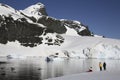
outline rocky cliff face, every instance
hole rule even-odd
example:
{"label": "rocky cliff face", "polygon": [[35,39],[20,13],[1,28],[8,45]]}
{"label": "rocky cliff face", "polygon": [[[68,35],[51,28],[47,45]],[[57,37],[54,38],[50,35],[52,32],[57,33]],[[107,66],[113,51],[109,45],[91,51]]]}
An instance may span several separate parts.
{"label": "rocky cliff face", "polygon": [[[7,5],[3,4],[0,4],[0,43],[3,44],[7,44],[8,41],[19,41],[19,43],[23,46],[28,47],[26,46],[33,47],[34,47],[38,45],[43,44],[43,39],[47,41],[46,42],[45,44],[52,45],[59,45],[63,43],[64,42],[64,38],[59,34],[66,34],[67,28],[65,27],[67,27],[76,31],[78,35],[83,36],[92,36],[90,31],[89,31],[88,27],[84,26],[84,25],[77,21],[65,20],[61,20],[50,17],[48,15],[46,12],[45,7],[43,4],[39,3],[36,4],[29,7],[24,10],[21,10],[19,11],[12,8]],[[46,36],[48,33],[52,33],[50,34],[56,33],[56,35],[54,39],[52,37]]]}
{"label": "rocky cliff face", "polygon": [[0,30],[0,43],[6,44],[8,41],[13,41],[17,40],[22,44],[20,45],[29,46],[35,46],[35,44],[41,44],[41,42],[42,38],[38,36],[42,35],[44,28],[38,26],[34,24],[28,23],[27,20],[26,22],[24,18],[21,18],[21,21],[17,20],[13,20],[13,18],[11,17],[5,17],[4,15],[4,19],[0,19],[1,23]]}

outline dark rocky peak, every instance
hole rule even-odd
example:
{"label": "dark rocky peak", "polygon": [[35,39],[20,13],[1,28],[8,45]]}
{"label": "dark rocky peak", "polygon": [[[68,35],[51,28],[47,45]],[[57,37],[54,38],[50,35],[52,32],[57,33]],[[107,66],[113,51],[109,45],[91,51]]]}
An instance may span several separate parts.
{"label": "dark rocky peak", "polygon": [[38,23],[42,24],[46,26],[47,26],[47,28],[46,32],[50,32],[51,33],[55,32],[59,34],[62,34],[66,32],[66,28],[65,28],[64,24],[62,24],[60,20],[47,16],[42,16],[42,17],[38,19]]}
{"label": "dark rocky peak", "polygon": [[61,23],[70,28],[74,29],[79,35],[86,36],[92,36],[92,35],[88,27],[88,26],[82,24],[81,22],[74,20],[61,19],[61,21],[60,19]]}

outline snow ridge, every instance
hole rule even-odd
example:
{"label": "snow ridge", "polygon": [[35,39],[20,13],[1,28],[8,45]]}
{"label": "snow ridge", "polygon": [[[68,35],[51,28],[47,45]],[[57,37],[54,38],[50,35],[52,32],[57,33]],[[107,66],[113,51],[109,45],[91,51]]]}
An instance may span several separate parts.
{"label": "snow ridge", "polygon": [[2,16],[11,17],[15,20],[20,19],[18,18],[23,18],[27,19],[28,22],[31,22],[31,20],[26,17],[25,16],[20,13],[22,12],[20,12],[17,10],[16,10],[13,8],[5,4],[0,3],[0,15]]}

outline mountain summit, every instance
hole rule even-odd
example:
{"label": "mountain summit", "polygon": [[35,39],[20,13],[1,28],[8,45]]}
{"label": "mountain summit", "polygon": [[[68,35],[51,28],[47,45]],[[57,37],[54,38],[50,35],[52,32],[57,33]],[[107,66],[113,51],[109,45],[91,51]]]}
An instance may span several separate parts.
{"label": "mountain summit", "polygon": [[41,3],[36,3],[38,4],[32,5],[30,6],[22,11],[22,12],[28,16],[32,16],[36,18],[40,18],[39,17],[44,15],[47,16],[48,14],[46,12],[45,5]]}

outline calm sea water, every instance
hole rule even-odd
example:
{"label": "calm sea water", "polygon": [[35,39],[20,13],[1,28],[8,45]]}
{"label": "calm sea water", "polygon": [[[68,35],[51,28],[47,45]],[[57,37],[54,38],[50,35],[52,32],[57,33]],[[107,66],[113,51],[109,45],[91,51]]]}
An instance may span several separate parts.
{"label": "calm sea water", "polygon": [[[93,71],[99,71],[99,65],[98,67],[99,62],[104,62],[104,60],[107,64],[107,70],[116,70],[116,69],[120,71],[120,60],[101,59],[68,59],[70,60],[66,59],[57,59],[57,57],[54,61],[48,62],[46,62],[44,58],[35,58],[19,59],[13,59],[5,60],[2,58],[0,58],[0,80],[43,80],[49,78],[62,76],[67,75],[73,74],[86,72],[89,68],[90,67],[92,67]],[[4,61],[6,62],[3,62]]]}

